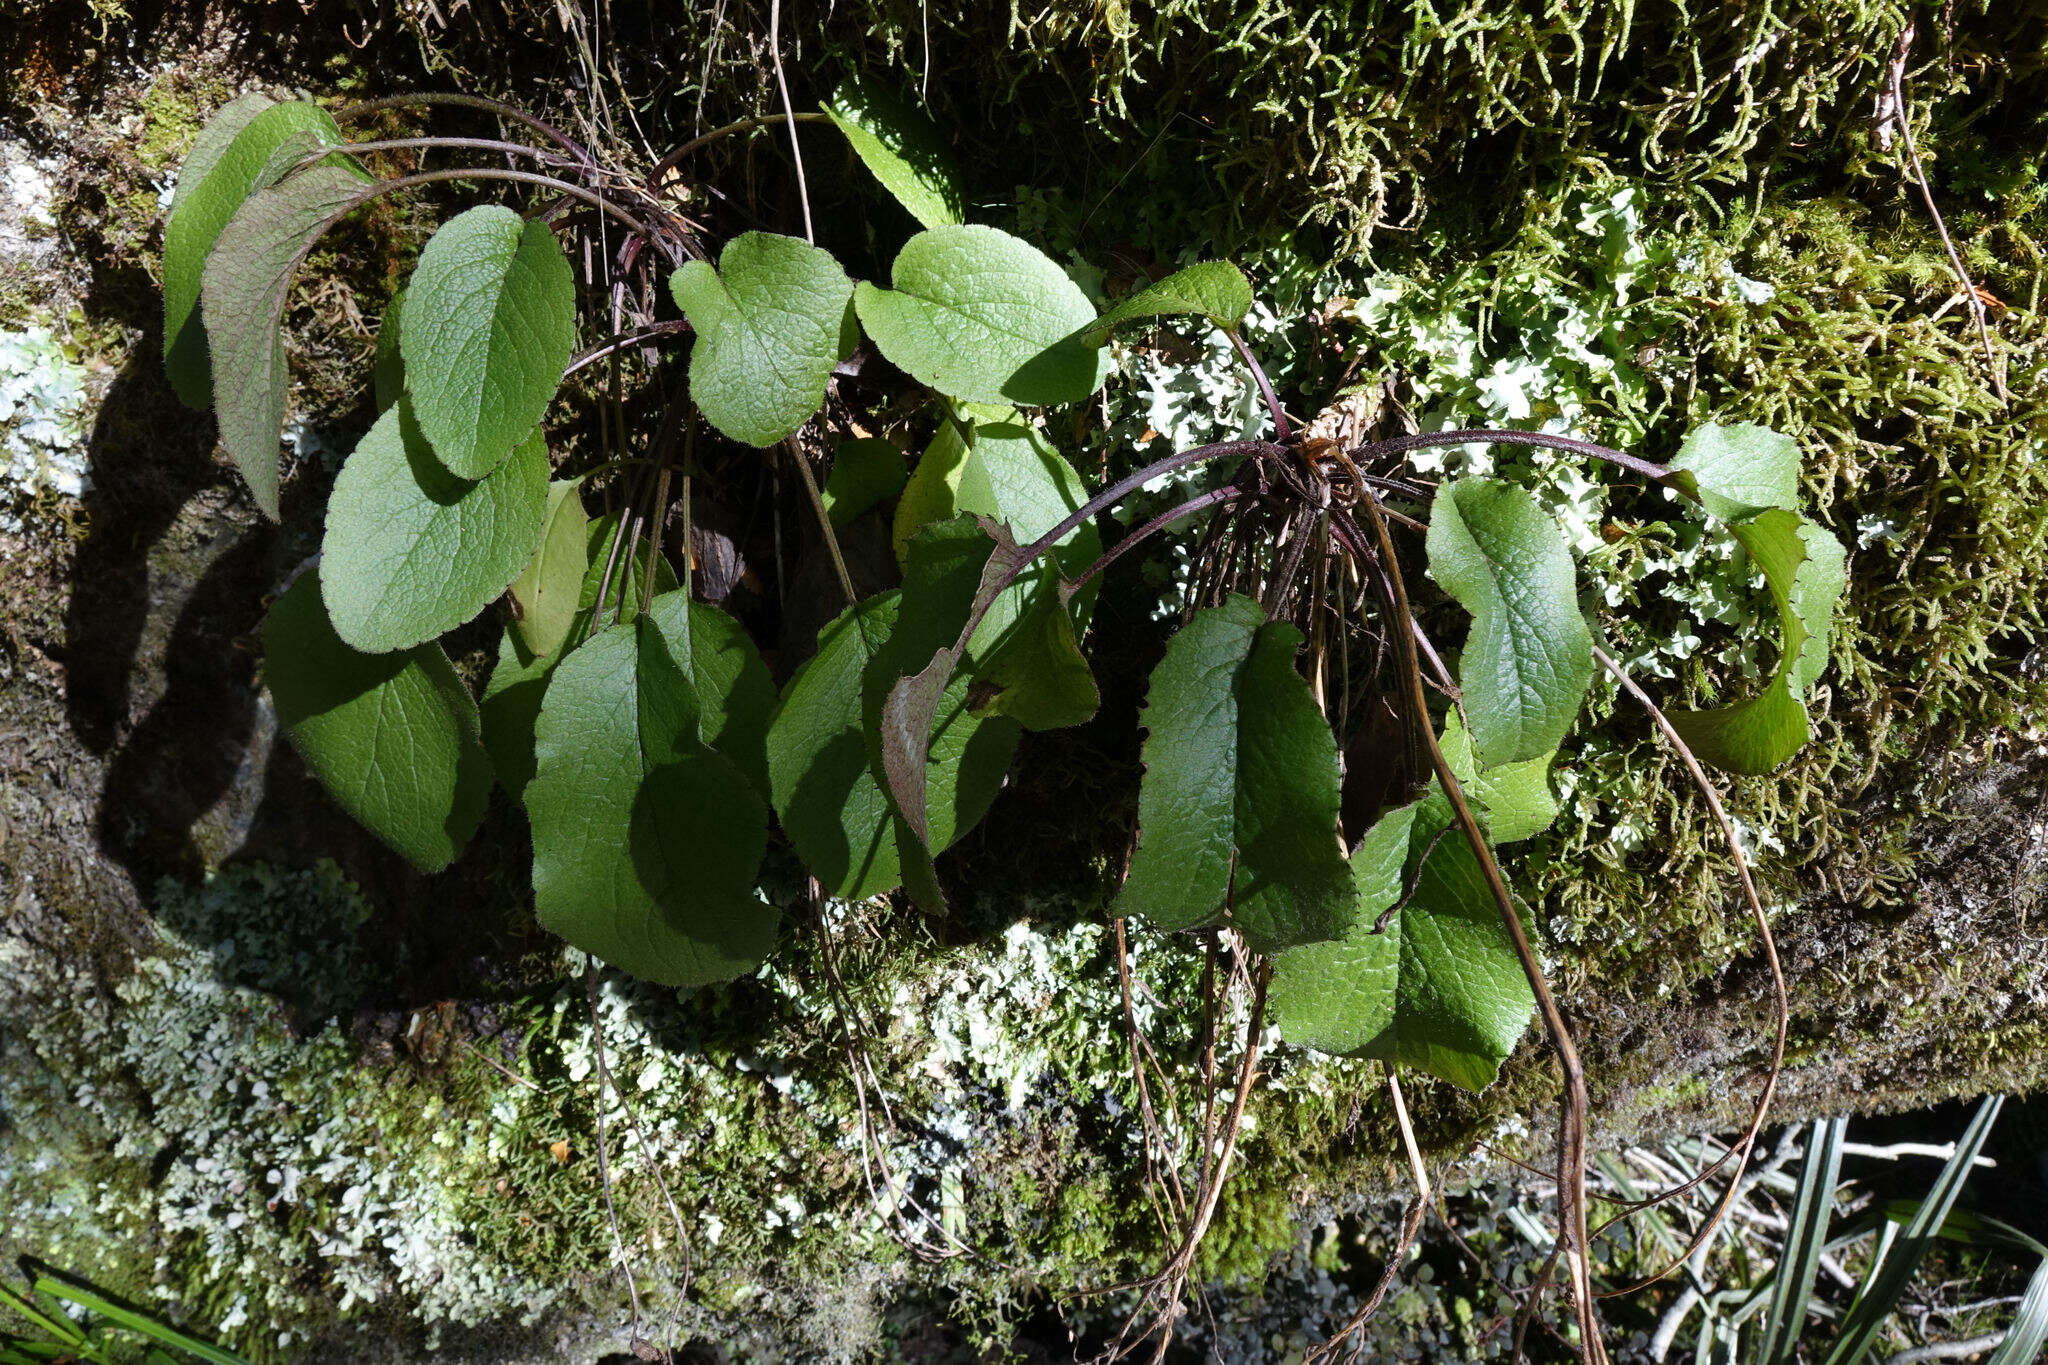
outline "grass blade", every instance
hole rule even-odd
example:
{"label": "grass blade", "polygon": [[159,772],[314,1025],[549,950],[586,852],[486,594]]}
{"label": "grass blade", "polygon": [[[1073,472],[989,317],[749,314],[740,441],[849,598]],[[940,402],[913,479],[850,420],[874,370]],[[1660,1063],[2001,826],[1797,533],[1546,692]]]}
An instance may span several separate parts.
{"label": "grass blade", "polygon": [[1852,1365],[1866,1356],[1918,1265],[1945,1222],[1994,1123],[2004,1099],[2002,1095],[1988,1096],[1980,1105],[1963,1137],[1909,1224],[1874,1265],[1846,1319],[1840,1336],[1825,1361],[1825,1365]]}
{"label": "grass blade", "polygon": [[2036,1267],[2004,1342],[1991,1358],[1989,1365],[2033,1365],[2048,1342],[2048,1258],[2044,1258]]}
{"label": "grass blade", "polygon": [[[76,1325],[63,1318],[46,1315],[28,1297],[0,1284],[0,1305],[10,1309],[26,1318],[57,1341],[74,1345],[84,1340],[84,1334]],[[18,1347],[22,1344],[10,1342],[9,1345]]]}
{"label": "grass blade", "polygon": [[140,1334],[155,1342],[174,1347],[213,1365],[251,1365],[244,1358],[187,1335],[81,1287],[44,1275],[36,1283],[36,1290],[83,1307],[117,1326]]}
{"label": "grass blade", "polygon": [[1770,1305],[1757,1355],[1758,1365],[1789,1365],[1804,1324],[1833,1205],[1846,1129],[1846,1118],[1816,1120],[1806,1149],[1784,1248],[1773,1277]]}

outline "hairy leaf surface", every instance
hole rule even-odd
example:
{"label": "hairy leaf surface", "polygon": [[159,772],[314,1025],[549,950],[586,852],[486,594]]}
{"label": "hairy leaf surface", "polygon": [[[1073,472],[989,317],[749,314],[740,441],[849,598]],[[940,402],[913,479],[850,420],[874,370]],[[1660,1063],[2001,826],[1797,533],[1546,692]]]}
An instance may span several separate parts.
{"label": "hairy leaf surface", "polygon": [[1531,760],[1554,751],[1577,714],[1590,684],[1593,666],[1590,635],[1577,607],[1576,576],[1569,550],[1553,520],[1519,487],[1490,478],[1471,478],[1444,485],[1435,497],[1426,542],[1430,573],[1472,615],[1473,624],[1459,664],[1459,679],[1477,762],[1484,769]]}
{"label": "hairy leaf surface", "polygon": [[272,153],[297,134],[310,134],[317,145],[342,147],[346,138],[325,110],[304,100],[278,103],[261,94],[249,94],[224,106],[202,131],[180,171],[171,214],[163,232],[164,362],[173,388],[187,405],[203,409],[213,402],[208,348],[200,307],[203,271],[222,231],[253,192],[269,183],[263,176]]}
{"label": "hairy leaf surface", "polygon": [[404,296],[400,346],[417,420],[438,458],[457,477],[479,480],[533,433],[560,383],[575,341],[574,287],[571,269],[551,228],[502,206],[484,205],[465,211],[443,225],[424,247]]}
{"label": "hairy leaf surface", "polygon": [[754,890],[767,838],[767,807],[737,766],[706,744],[700,723],[706,707],[692,660],[692,607],[680,593],[669,593],[633,621],[602,630],[566,657],[550,679],[536,728],[536,772],[525,793],[533,830],[535,909],[543,925],[585,951],[645,979],[676,986],[708,984],[750,972],[773,949],[778,916]]}
{"label": "hairy leaf surface", "polygon": [[1227,921],[1240,929],[1255,949],[1266,952],[1341,935],[1356,913],[1355,880],[1340,851],[1338,756],[1327,724],[1293,662],[1302,637],[1290,624],[1266,623],[1256,601],[1234,594],[1220,606],[1199,611],[1173,640],[1153,674],[1143,718],[1147,731],[1139,810],[1140,838],[1116,906],[1118,915],[1139,916],[1169,931]]}
{"label": "hairy leaf surface", "polygon": [[1726,528],[1741,542],[1764,577],[1779,611],[1782,656],[1775,672],[1759,695],[1713,711],[1674,711],[1668,716],[1673,727],[1701,761],[1731,771],[1755,775],[1771,771],[1802,747],[1811,735],[1805,697],[1827,663],[1833,610],[1845,586],[1845,550],[1826,529],[1790,511],[1775,508]]}
{"label": "hairy leaf surface", "polygon": [[280,331],[282,315],[294,275],[315,241],[336,221],[366,198],[374,187],[356,170],[322,163],[252,195],[222,231],[203,271],[201,295],[221,443],[243,475],[259,508],[274,520],[278,515],[280,436],[287,401],[288,365]]}
{"label": "hairy leaf surface", "polygon": [[1213,260],[1188,266],[1113,305],[1082,332],[1089,344],[1104,345],[1117,327],[1134,320],[1164,316],[1191,315],[1204,317],[1219,329],[1235,333],[1253,304],[1251,285],[1237,265]]}
{"label": "hairy leaf surface", "polygon": [[1470,738],[1455,706],[1448,711],[1440,746],[1456,777],[1485,813],[1490,840],[1498,845],[1527,839],[1551,826],[1559,809],[1550,789],[1549,774],[1555,751],[1528,760],[1481,770],[1476,766]]}
{"label": "hairy leaf surface", "polygon": [[824,109],[877,181],[927,229],[964,223],[965,205],[957,169],[937,127],[924,112],[908,105],[894,90],[880,82],[857,76],[842,84]]}
{"label": "hairy leaf surface", "polygon": [[[1351,861],[1359,896],[1359,919],[1342,941],[1293,948],[1276,957],[1270,996],[1283,1037],[1297,1046],[1413,1067],[1473,1091],[1489,1085],[1527,1026],[1536,1002],[1473,851],[1454,826],[1451,808],[1439,790],[1420,801],[1387,813],[1363,838]],[[1378,918],[1409,896],[1381,933],[1373,933]]]}
{"label": "hairy leaf surface", "polygon": [[1699,426],[1688,434],[1670,468],[1681,472],[1708,511],[1729,521],[1748,519],[1774,507],[1797,512],[1799,460],[1796,443],[1791,437],[1756,424]]}
{"label": "hairy leaf surface", "polygon": [[717,270],[705,261],[688,261],[670,277],[671,294],[698,334],[690,360],[690,392],[707,419],[728,437],[759,447],[769,447],[798,430],[820,408],[833,367],[852,352],[859,339],[849,304],[854,285],[830,254],[797,238],[749,231],[726,243]]}
{"label": "hairy leaf surface", "polygon": [[515,607],[512,626],[526,652],[537,656],[552,653],[567,636],[580,605],[580,596],[589,567],[589,520],[580,497],[580,480],[555,480],[548,485],[539,545],[508,590]]}
{"label": "hairy leaf surface", "polygon": [[1089,300],[1055,263],[1022,240],[988,226],[935,227],[912,238],[895,259],[891,290],[863,282],[854,296],[861,323],[886,358],[921,382],[950,397],[974,402],[1043,405],[1070,403],[1089,397],[1107,376],[1107,358],[1074,335],[1096,318]]}
{"label": "hairy leaf surface", "polygon": [[383,413],[350,455],[337,479],[328,507],[320,573],[323,595],[338,635],[355,648],[374,653],[410,647],[471,620],[506,589],[539,546],[548,499],[548,457],[539,432],[534,430],[509,458],[475,483],[454,477],[439,462],[413,420],[409,398]]}
{"label": "hairy leaf surface", "polygon": [[274,603],[264,621],[265,675],[282,727],[313,773],[347,813],[416,866],[431,873],[448,865],[475,831],[488,802],[493,773],[480,741],[477,708],[437,643],[404,651],[372,655],[352,650],[332,630],[313,575],[306,572]]}

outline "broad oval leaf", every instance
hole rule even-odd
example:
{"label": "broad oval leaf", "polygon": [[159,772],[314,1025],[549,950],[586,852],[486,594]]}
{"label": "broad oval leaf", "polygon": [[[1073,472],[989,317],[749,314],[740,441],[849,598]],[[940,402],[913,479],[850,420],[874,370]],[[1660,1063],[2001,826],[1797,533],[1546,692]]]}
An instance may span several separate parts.
{"label": "broad oval leaf", "polygon": [[278,515],[280,436],[287,401],[288,365],[280,330],[283,311],[296,270],[319,237],[342,216],[375,193],[378,186],[353,169],[321,163],[251,196],[221,233],[203,271],[201,294],[220,440],[247,483],[259,508],[274,520]]}
{"label": "broad oval leaf", "polygon": [[933,121],[880,82],[857,76],[841,85],[824,109],[877,180],[926,228],[961,224],[965,216],[964,197],[953,161]]}
{"label": "broad oval leaf", "polygon": [[410,647],[471,620],[506,589],[539,546],[548,499],[548,457],[540,432],[534,430],[510,457],[477,482],[455,478],[438,462],[413,420],[409,398],[385,412],[356,446],[337,478],[328,506],[320,572],[323,594],[337,633],[355,648],[374,653]]}
{"label": "broad oval leaf", "polygon": [[849,306],[854,284],[828,252],[793,237],[748,231],[725,244],[717,270],[705,261],[689,260],[670,276],[671,293],[697,334],[689,368],[691,395],[708,420],[728,437],[758,447],[769,447],[800,429],[821,406],[833,367],[852,352],[859,338]]}
{"label": "broad oval leaf", "polygon": [[[1422,801],[1387,813],[1361,841],[1351,860],[1360,898],[1358,920],[1343,941],[1295,947],[1276,956],[1270,996],[1282,1035],[1291,1043],[1342,1056],[1369,1057],[1415,1068],[1470,1090],[1484,1089],[1513,1050],[1534,1012],[1534,996],[1472,849],[1455,828],[1449,804],[1438,791]],[[1375,922],[1404,896],[1409,897],[1378,934]]]}
{"label": "broad oval leaf", "polygon": [[[484,743],[501,781],[516,802],[521,800],[534,768],[534,729],[550,677],[566,653],[587,637],[617,525],[616,516],[604,516],[586,523],[585,570],[569,631],[553,651],[540,655],[528,649],[515,630],[508,629],[501,640],[497,662],[484,688],[480,706]],[[609,618],[623,597],[628,619],[639,610],[642,584],[653,548],[644,541],[638,545],[631,571],[622,563],[614,570],[614,583],[605,608]],[[676,590],[679,583],[665,556],[653,559],[655,596]]]}
{"label": "broad oval leaf", "polygon": [[554,233],[542,220],[525,220],[509,208],[485,204],[445,222],[423,249],[404,296],[400,346],[417,420],[439,460],[460,478],[482,479],[534,431],[561,382],[575,339],[573,275]]}
{"label": "broad oval leaf", "polygon": [[888,360],[945,396],[974,402],[1037,405],[1063,404],[1088,398],[1107,376],[1107,357],[1074,335],[1096,318],[1088,298],[1051,259],[1021,240],[992,227],[972,225],[932,228],[910,239],[894,261],[891,290],[863,282],[854,296],[861,324]]}
{"label": "broad oval leaf", "polygon": [[1748,774],[1768,773],[1799,750],[1811,736],[1805,697],[1827,662],[1834,607],[1845,586],[1845,550],[1827,530],[1793,512],[1775,508],[1727,527],[1762,573],[1779,611],[1782,659],[1763,691],[1750,699],[1710,711],[1675,711],[1668,716],[1674,729],[1699,759],[1725,770]]}
{"label": "broad oval leaf", "polygon": [[631,622],[603,630],[564,659],[549,682],[536,727],[536,772],[525,793],[533,831],[535,909],[543,925],[582,949],[637,976],[673,987],[733,979],[756,967],[774,947],[778,915],[754,890],[767,838],[767,807],[737,767],[705,744],[699,731],[703,705],[689,660],[690,603],[672,592]]}
{"label": "broad oval leaf", "polygon": [[1592,678],[1591,638],[1577,607],[1575,568],[1559,529],[1524,490],[1499,480],[1473,477],[1444,485],[1434,500],[1426,543],[1430,572],[1474,619],[1459,665],[1459,679],[1477,763],[1484,769],[1531,760],[1555,750],[1580,708]]}
{"label": "broad oval leaf", "polygon": [[581,479],[552,481],[548,486],[539,546],[507,590],[514,605],[513,629],[528,654],[545,655],[556,650],[567,636],[579,608],[581,591],[589,566],[588,533],[589,521],[580,496]]}
{"label": "broad oval leaf", "polygon": [[481,743],[476,706],[437,643],[389,654],[361,654],[334,634],[312,573],[305,573],[277,599],[264,620],[265,677],[283,729],[316,777],[345,811],[423,872],[446,868],[472,835],[486,810],[493,772]]}
{"label": "broad oval leaf", "polygon": [[1189,315],[1202,316],[1224,332],[1235,332],[1253,305],[1252,287],[1240,269],[1230,262],[1211,261],[1193,264],[1120,301],[1082,331],[1088,343],[1099,346],[1107,342],[1115,328],[1129,321],[1160,316]]}
{"label": "broad oval leaf", "polygon": [[206,125],[181,168],[163,245],[164,355],[167,374],[175,391],[188,406],[204,409],[213,402],[208,347],[199,306],[206,262],[224,228],[253,192],[269,183],[264,174],[273,152],[288,142],[299,146],[296,134],[310,134],[317,145],[341,147],[346,138],[327,111],[304,100],[278,103],[261,94],[248,94],[226,105]]}
{"label": "broad oval leaf", "polygon": [[1710,513],[1729,521],[1751,518],[1771,508],[1797,511],[1799,461],[1796,442],[1788,436],[1757,424],[1706,425],[1689,432],[1677,457],[1668,465]]}
{"label": "broad oval leaf", "polygon": [[[769,731],[769,780],[782,825],[813,875],[834,895],[854,900],[886,893],[905,882],[904,849],[909,847],[914,862],[923,861],[927,844],[903,827],[876,773],[867,730],[895,676],[893,658],[876,665],[897,626],[901,592],[893,590],[868,599],[837,618],[820,633],[818,650],[788,682]],[[980,821],[999,790],[1016,744],[1018,728],[1008,720],[980,721],[967,713],[968,681],[963,675],[943,689],[924,781],[929,796],[928,847],[935,854]],[[928,648],[931,635],[919,632],[918,646]],[[916,652],[909,644],[897,644],[904,654]]]}
{"label": "broad oval leaf", "polygon": [[1170,644],[1152,677],[1143,718],[1147,731],[1139,806],[1139,838],[1115,911],[1171,931],[1228,922],[1262,953],[1339,936],[1351,926],[1358,904],[1354,877],[1341,852],[1338,756],[1334,738],[1293,662],[1302,637],[1290,624],[1266,622],[1256,602],[1233,593],[1222,605],[1197,612]]}

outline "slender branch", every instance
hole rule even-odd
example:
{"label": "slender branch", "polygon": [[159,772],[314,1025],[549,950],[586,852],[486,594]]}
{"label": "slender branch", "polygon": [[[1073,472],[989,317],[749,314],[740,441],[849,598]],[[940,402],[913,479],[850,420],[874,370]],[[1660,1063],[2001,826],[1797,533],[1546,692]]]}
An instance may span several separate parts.
{"label": "slender branch", "polygon": [[645,184],[649,193],[658,192],[664,177],[675,170],[695,152],[724,138],[774,124],[789,122],[831,122],[830,115],[823,113],[785,113],[744,118],[701,135],[681,145],[661,158],[647,178]]}
{"label": "slender branch", "polygon": [[1019,550],[993,585],[978,594],[979,602],[959,640],[961,647],[970,639],[996,598],[1037,559],[1054,548],[1072,530],[1151,480],[1187,467],[1214,459],[1249,456],[1281,456],[1286,448],[1264,441],[1236,441],[1213,444],[1176,453],[1130,474],[1095,495],[1040,538]]}
{"label": "slender branch", "polygon": [[1696,503],[1700,499],[1676,478],[1677,473],[1666,466],[1589,441],[1547,433],[1502,429],[1462,429],[1449,431],[1415,433],[1368,443],[1349,452],[1354,461],[1412,450],[1472,444],[1504,444],[1556,449],[1607,461],[1653,480]]}
{"label": "slender branch", "polygon": [[561,166],[579,164],[555,151],[497,139],[431,136],[423,136],[350,143],[340,147],[321,147],[292,165],[292,171],[338,153],[354,155],[371,152],[421,149],[473,150],[528,157],[546,163]]}
{"label": "slender branch", "polygon": [[1908,21],[1901,35],[1889,71],[1892,116],[1901,134],[1915,180],[1942,241],[1952,269],[1961,285],[1962,293],[1973,318],[1996,395],[2002,404],[2009,404],[2010,398],[1989,329],[1984,302],[1970,276],[1937,206],[1913,136],[1904,87],[1904,72],[1915,34],[1915,25]]}
{"label": "slender branch", "polygon": [[1661,711],[1611,656],[1597,646],[1592,647],[1595,658],[1646,711],[1666,742],[1678,753],[1720,828],[1735,865],[1744,899],[1751,910],[1772,978],[1775,1028],[1770,1065],[1744,1136],[1715,1165],[1716,1169],[1730,1157],[1740,1154],[1727,1189],[1704,1226],[1671,1266],[1618,1293],[1634,1292],[1668,1275],[1703,1245],[1726,1216],[1741,1188],[1741,1177],[1766,1120],[1782,1068],[1789,1030],[1789,992],[1773,935],[1747,861],[1737,841],[1733,824],[1699,761]]}
{"label": "slender branch", "polygon": [[792,439],[784,439],[782,447],[797,471],[816,516],[828,554],[849,607],[858,605],[858,597],[820,491],[806,459]]}
{"label": "slender branch", "polygon": [[565,367],[564,377],[594,362],[614,353],[626,350],[650,340],[687,332],[691,330],[687,322],[678,320],[654,323],[609,337],[576,354]]}
{"label": "slender branch", "polygon": [[806,241],[814,245],[815,237],[802,154],[797,134],[796,120],[786,78],[779,40],[780,0],[770,0],[770,28],[769,41],[770,53],[788,127],[803,216]]}
{"label": "slender branch", "polygon": [[1274,423],[1276,441],[1287,445],[1292,439],[1291,428],[1287,417],[1279,402],[1266,373],[1246,344],[1234,329],[1227,329],[1226,334],[1254,377],[1268,411]]}
{"label": "slender branch", "polygon": [[[1553,1258],[1569,1239],[1574,1252],[1570,1263],[1575,1307],[1588,1365],[1604,1365],[1606,1358],[1590,1283],[1585,1202],[1585,1120],[1588,1104],[1583,1067],[1568,1025],[1555,1002],[1498,863],[1429,722],[1421,671],[1411,633],[1393,628],[1410,715],[1415,718],[1432,767],[1474,856],[1530,985],[1566,1084],[1560,1111],[1559,1166],[1560,1239]],[[1365,509],[1381,558],[1393,621],[1409,621],[1411,613],[1390,532],[1369,489],[1359,503]]]}
{"label": "slender branch", "polygon": [[581,200],[637,232],[653,237],[657,235],[649,224],[589,189],[545,175],[502,168],[457,168],[415,173],[383,182],[358,205],[370,197],[431,183],[459,180],[495,180],[539,186]]}
{"label": "slender branch", "polygon": [[446,92],[421,92],[380,98],[343,107],[332,114],[337,123],[345,123],[388,108],[442,105],[477,109],[524,125],[562,146],[585,165],[595,165],[594,159],[586,148],[545,121],[513,105],[484,97]]}
{"label": "slender branch", "polygon": [[1126,552],[1170,525],[1214,505],[1231,502],[1248,495],[1247,490],[1232,485],[1203,494],[1163,511],[1123,537],[1105,551],[1069,584],[1069,591],[1076,591],[1105,570]]}

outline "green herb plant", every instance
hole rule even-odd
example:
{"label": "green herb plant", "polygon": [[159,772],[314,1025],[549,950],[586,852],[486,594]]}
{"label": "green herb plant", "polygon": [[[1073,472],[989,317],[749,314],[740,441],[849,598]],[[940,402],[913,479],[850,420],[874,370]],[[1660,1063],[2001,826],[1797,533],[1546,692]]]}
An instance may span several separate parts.
{"label": "green herb plant", "polygon": [[[1755,695],[1714,710],[1651,715],[1707,787],[1699,765],[1766,774],[1801,746],[1843,576],[1843,549],[1800,510],[1795,442],[1761,427],[1700,427],[1668,465],[1538,431],[1411,432],[1346,448],[1302,437],[1240,333],[1254,289],[1234,264],[1194,263],[1098,311],[1058,264],[1017,236],[970,221],[938,129],[883,91],[856,81],[824,111],[884,189],[920,224],[881,279],[857,281],[807,235],[713,230],[678,211],[689,159],[706,141],[782,120],[720,129],[634,175],[529,113],[469,96],[410,96],[340,111],[244,95],[209,122],[183,168],[165,237],[165,363],[180,395],[217,411],[221,441],[264,513],[277,517],[288,369],[281,322],[297,270],[329,227],[375,199],[447,180],[525,193],[526,209],[482,202],[441,224],[383,318],[375,376],[377,418],[333,481],[319,557],[278,596],[265,621],[266,678],[284,731],[339,805],[423,871],[446,868],[476,832],[496,784],[531,823],[533,906],[542,925],[601,962],[665,986],[701,986],[749,974],[776,949],[780,925],[758,882],[771,839],[786,840],[824,897],[906,896],[936,916],[947,901],[935,860],[988,814],[1023,732],[1080,725],[1100,706],[1085,641],[1099,574],[1179,523],[1204,518],[1188,609],[1149,682],[1138,825],[1113,916],[1206,942],[1212,995],[1239,989],[1250,1015],[1230,1104],[1206,1107],[1193,1186],[1168,1199],[1178,1249],[1146,1289],[1126,1341],[1165,1341],[1230,1165],[1269,1007],[1288,1042],[1484,1088],[1536,1014],[1563,1069],[1557,1237],[1586,1359],[1605,1359],[1585,1268],[1585,1086],[1576,1051],[1495,852],[1552,821],[1548,770],[1602,666],[1638,696],[1581,614],[1573,559],[1556,524],[1515,484],[1478,476],[1429,485],[1401,477],[1407,450],[1479,444],[1546,445],[1605,461],[1740,541],[1778,606],[1778,665]],[[1084,406],[1106,381],[1113,334],[1187,318],[1226,334],[1264,397],[1271,435],[1184,450],[1093,490],[1048,437],[1038,412]],[[801,485],[844,604],[779,693],[750,629],[695,590],[693,553],[672,564],[666,534],[717,466],[743,488],[764,468]],[[344,123],[429,104],[481,111],[532,138],[347,138]],[[858,592],[838,531],[892,501],[899,588]],[[503,641],[480,700],[458,676],[440,638],[503,602]],[[566,379],[605,377],[598,447],[557,451],[547,421]],[[1430,639],[1410,603],[1416,562],[1471,618],[1460,650]],[[1188,473],[1206,486],[1103,546],[1107,515],[1139,490]],[[1346,753],[1383,774],[1373,811],[1345,823]],[[933,433],[915,468],[883,432],[906,411]],[[471,154],[487,164],[384,175],[382,157]],[[1375,707],[1399,714],[1398,741],[1360,750],[1353,742]],[[836,441],[822,487],[812,462]]]}

